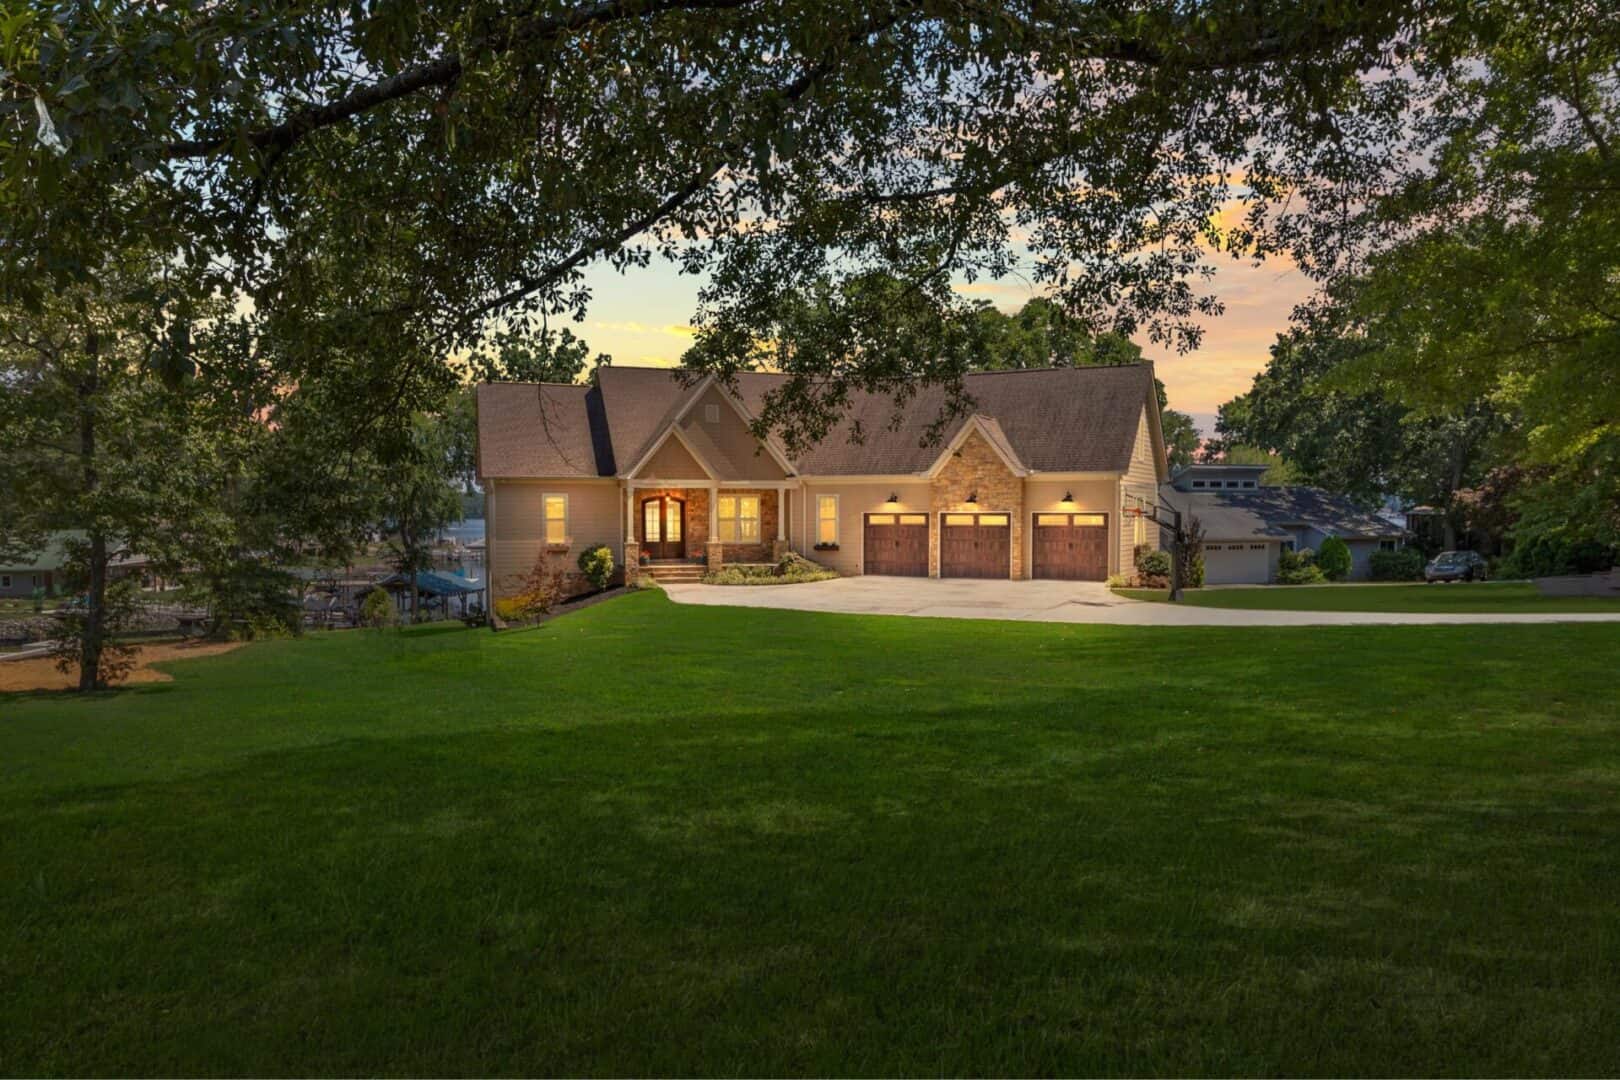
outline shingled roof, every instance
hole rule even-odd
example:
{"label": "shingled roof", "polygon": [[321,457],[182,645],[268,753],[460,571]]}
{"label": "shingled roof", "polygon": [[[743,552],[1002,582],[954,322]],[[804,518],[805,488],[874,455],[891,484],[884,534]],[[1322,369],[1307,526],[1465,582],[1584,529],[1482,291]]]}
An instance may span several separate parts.
{"label": "shingled roof", "polygon": [[1267,486],[1251,489],[1188,493],[1162,485],[1161,500],[1181,510],[1197,515],[1208,540],[1223,541],[1293,537],[1290,528],[1304,526],[1345,539],[1375,539],[1400,537],[1402,530],[1377,516],[1361,511],[1350,499],[1317,488],[1300,485]]}
{"label": "shingled roof", "polygon": [[[793,463],[798,472],[812,476],[925,473],[975,413],[1001,444],[998,448],[1034,472],[1122,472],[1128,465],[1144,407],[1155,398],[1151,364],[973,373],[964,377],[966,388],[975,404],[969,414],[953,418],[935,443],[925,441],[927,429],[946,407],[943,387],[924,387],[900,408],[900,424],[894,427],[895,405],[886,394],[855,393],[845,423]],[[607,366],[599,369],[597,387],[543,384],[484,384],[478,389],[480,474],[491,478],[612,476],[635,465],[700,390],[703,382],[685,383],[672,369]],[[786,379],[770,373],[741,373],[737,378],[736,394],[745,409],[758,415],[768,394]],[[857,444],[848,438],[858,425],[865,438]]]}

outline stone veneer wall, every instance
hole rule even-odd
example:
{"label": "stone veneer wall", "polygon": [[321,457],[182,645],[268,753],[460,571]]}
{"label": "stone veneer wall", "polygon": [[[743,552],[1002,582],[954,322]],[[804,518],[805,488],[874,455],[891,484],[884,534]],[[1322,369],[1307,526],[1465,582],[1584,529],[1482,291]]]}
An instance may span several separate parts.
{"label": "stone veneer wall", "polygon": [[[929,576],[940,577],[940,540],[942,529],[941,513],[949,511],[982,512],[1008,512],[1011,516],[1011,578],[1026,578],[1023,556],[1024,507],[1022,481],[1011,472],[998,454],[978,432],[973,431],[932,482],[930,496]],[[977,503],[970,506],[965,501],[969,495],[977,493]]]}

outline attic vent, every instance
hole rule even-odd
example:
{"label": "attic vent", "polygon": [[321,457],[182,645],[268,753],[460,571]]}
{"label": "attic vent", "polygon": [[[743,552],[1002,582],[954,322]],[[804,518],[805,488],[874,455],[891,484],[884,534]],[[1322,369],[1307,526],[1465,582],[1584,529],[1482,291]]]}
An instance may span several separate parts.
{"label": "attic vent", "polygon": [[704,408],[704,419],[707,424],[718,424],[720,419],[720,410],[718,404],[707,404]]}

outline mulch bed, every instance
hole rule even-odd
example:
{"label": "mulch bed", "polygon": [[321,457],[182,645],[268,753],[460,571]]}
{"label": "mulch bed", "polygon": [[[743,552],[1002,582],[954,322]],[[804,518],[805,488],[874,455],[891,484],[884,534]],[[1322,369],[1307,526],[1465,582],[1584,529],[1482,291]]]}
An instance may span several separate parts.
{"label": "mulch bed", "polygon": [[618,584],[599,591],[583,594],[569,599],[556,606],[549,612],[532,620],[516,623],[509,623],[492,614],[490,618],[491,627],[497,631],[527,629],[543,625],[555,619],[613,598],[631,590],[624,586]]}

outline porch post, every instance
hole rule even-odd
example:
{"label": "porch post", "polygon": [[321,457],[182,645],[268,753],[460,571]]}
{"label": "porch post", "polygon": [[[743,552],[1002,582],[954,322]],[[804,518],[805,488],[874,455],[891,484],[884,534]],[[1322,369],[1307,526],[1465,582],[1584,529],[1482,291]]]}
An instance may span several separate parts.
{"label": "porch post", "polygon": [[708,487],[709,499],[709,531],[705,548],[706,564],[710,572],[718,571],[724,564],[723,543],[718,539],[718,500],[720,489],[717,481],[712,481]]}
{"label": "porch post", "polygon": [[634,586],[640,583],[640,567],[639,563],[640,549],[635,537],[634,490],[633,484],[627,481],[625,487],[625,524],[622,573],[626,586]]}
{"label": "porch post", "polygon": [[780,542],[786,540],[785,527],[787,508],[787,490],[785,486],[779,486],[777,490],[778,500],[778,508],[777,519],[778,527],[776,540]]}

